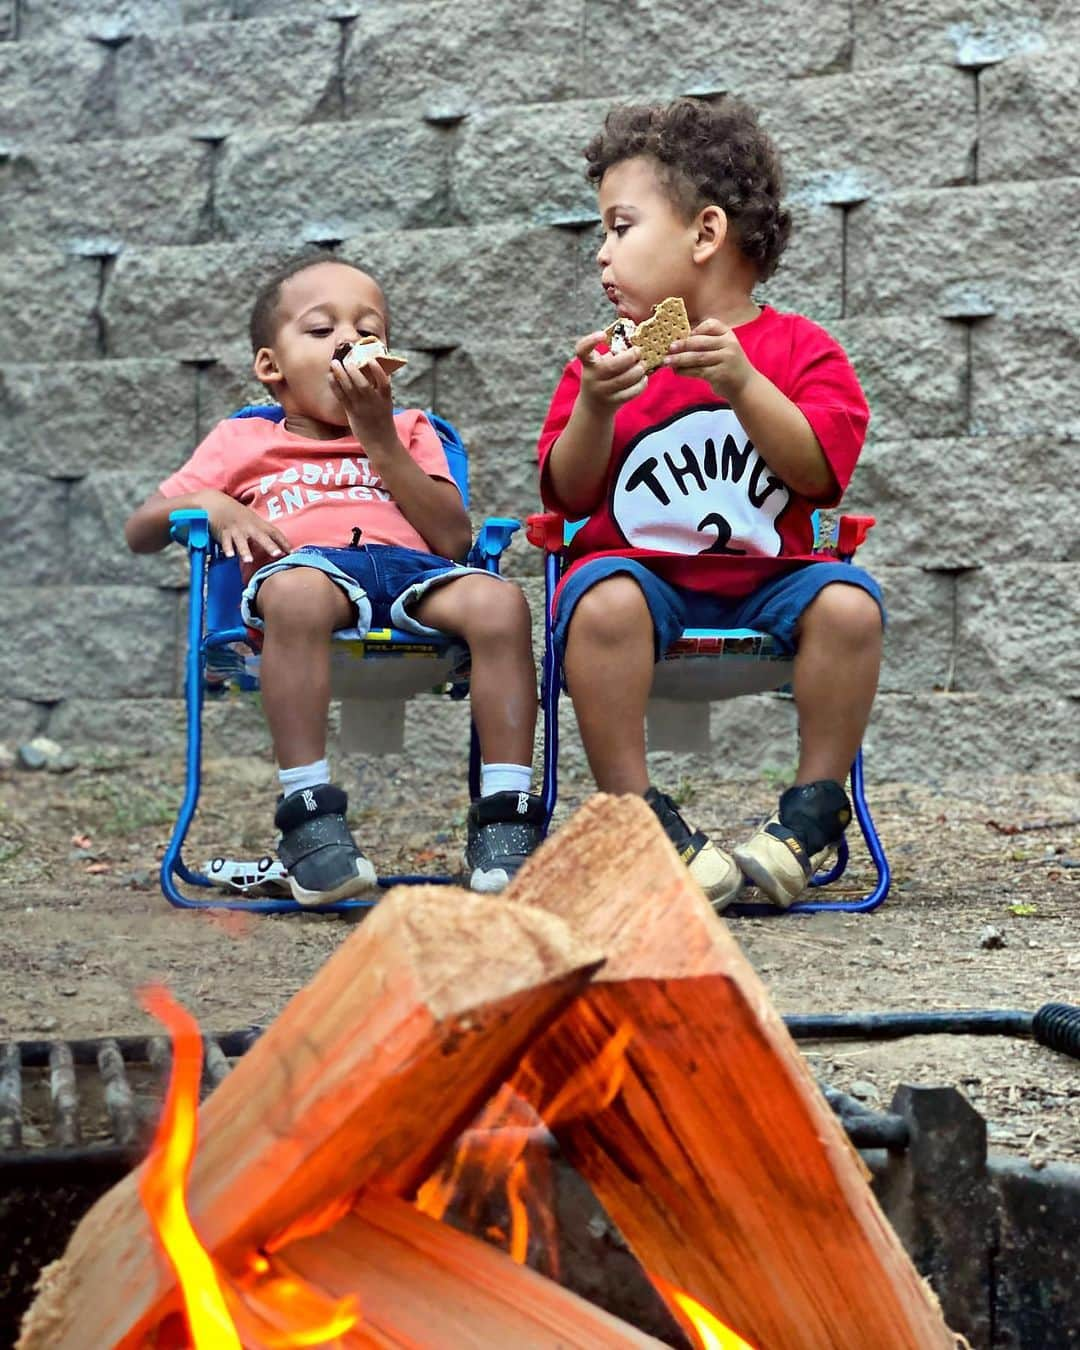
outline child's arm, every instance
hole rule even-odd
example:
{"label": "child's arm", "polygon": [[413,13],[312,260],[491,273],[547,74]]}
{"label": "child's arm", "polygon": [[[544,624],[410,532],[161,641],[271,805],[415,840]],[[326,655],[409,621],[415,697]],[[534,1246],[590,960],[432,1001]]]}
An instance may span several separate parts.
{"label": "child's arm", "polygon": [[389,377],[374,360],[361,367],[348,366],[332,361],[329,380],[348,417],[350,427],[402,513],[435,554],[452,559],[465,558],[472,541],[471,524],[457,488],[452,482],[432,477],[417,464],[399,438],[395,429]]}
{"label": "child's arm", "polygon": [[727,400],[764,462],[790,488],[812,501],[831,499],[837,492],[836,480],[821,445],[802,410],[749,362],[734,332],[719,320],[709,319],[698,324],[690,337],[674,341],[665,362],[682,374],[706,379],[718,395]]}
{"label": "child's arm", "polygon": [[246,506],[221,491],[208,489],[168,498],[157,491],[134,511],[125,524],[125,537],[130,549],[138,554],[160,551],[170,542],[169,517],[172,511],[183,509],[200,509],[207,511],[210,531],[227,557],[238,556],[244,562],[253,562],[252,549],[257,549],[271,558],[291,552],[288,540],[280,530]]}
{"label": "child's arm", "polygon": [[606,335],[600,331],[587,335],[576,344],[575,353],[581,362],[581,384],[572,412],[563,430],[549,452],[546,469],[552,489],[570,517],[577,518],[590,514],[602,499],[608,475],[614,419],[617,408],[642,391],[647,383],[639,352],[632,347],[621,353],[596,354],[594,348]]}

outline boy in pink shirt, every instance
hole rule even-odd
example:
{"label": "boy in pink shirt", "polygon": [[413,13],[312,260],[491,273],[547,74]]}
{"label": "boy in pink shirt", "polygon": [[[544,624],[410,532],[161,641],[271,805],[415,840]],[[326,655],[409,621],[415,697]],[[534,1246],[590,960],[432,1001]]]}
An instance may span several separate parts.
{"label": "boy in pink shirt", "polygon": [[[622,319],[640,323],[668,296],[684,300],[692,334],[672,343],[662,365],[648,376],[636,347],[610,348],[602,331],[581,338],[556,390],[538,443],[544,504],[570,519],[589,518],[570,545],[571,565],[556,599],[554,635],[591,768],[601,791],[644,794],[702,888],[722,910],[750,880],[777,906],[793,904],[838,842],[851,816],[843,784],[865,729],[878,679],[883,624],[880,588],[861,568],[813,557],[812,511],[838,503],[863,445],[869,414],[858,380],[838,343],[810,320],[756,303],[752,290],[775,270],[791,230],[776,152],[749,108],[729,98],[713,105],[682,98],[667,106],[616,108],[584,153],[598,191],[603,237],[597,258],[603,290]],[[758,629],[772,634],[781,650],[792,654],[801,746],[796,784],[779,798],[777,813],[730,854],[685,822],[669,796],[649,785],[643,722],[656,659],[690,626]]]}
{"label": "boy in pink shirt", "polygon": [[482,751],[481,796],[469,809],[466,863],[473,890],[500,891],[542,837],[543,805],[529,790],[537,699],[529,609],[520,589],[501,578],[458,562],[471,546],[470,522],[437,434],[420,411],[394,412],[389,377],[375,360],[359,367],[331,359],[337,345],[370,335],[387,344],[389,309],[375,279],[336,258],[307,258],[287,267],[263,286],[250,316],[255,375],[285,410],[280,424],[261,418],[226,420],[213,429],[184,466],[131,515],[124,530],[135,552],[160,551],[169,541],[169,513],[182,507],[206,509],[212,534],[226,555],[239,558],[245,583],[242,610],[246,624],[262,633],[261,690],[283,790],[277,807],[278,851],[297,901],[314,907],[357,894],[375,883],[375,869],[354,842],[346,823],[347,794],[331,782],[325,751],[330,695],[330,637],[337,630],[391,625],[420,634],[449,634],[466,640],[471,654],[471,704]]}

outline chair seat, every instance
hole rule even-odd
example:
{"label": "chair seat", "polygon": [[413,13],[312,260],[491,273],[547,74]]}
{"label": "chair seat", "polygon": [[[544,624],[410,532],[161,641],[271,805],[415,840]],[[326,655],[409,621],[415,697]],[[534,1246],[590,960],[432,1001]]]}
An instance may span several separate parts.
{"label": "chair seat", "polygon": [[653,699],[678,702],[723,700],[744,694],[775,690],[789,683],[793,672],[793,659],[781,653],[772,635],[750,629],[716,629],[690,628],[670,647],[656,667],[652,692]]}

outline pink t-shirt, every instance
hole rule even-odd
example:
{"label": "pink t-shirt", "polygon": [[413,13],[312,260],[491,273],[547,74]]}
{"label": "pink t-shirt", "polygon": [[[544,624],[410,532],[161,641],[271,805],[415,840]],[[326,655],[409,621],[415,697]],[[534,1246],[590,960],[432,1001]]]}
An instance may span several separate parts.
{"label": "pink t-shirt", "polygon": [[[288,431],[283,425],[258,416],[223,420],[206,436],[183,467],[160,484],[159,491],[167,498],[210,488],[228,494],[280,528],[294,549],[307,545],[344,548],[352,541],[353,527],[361,527],[363,543],[391,544],[431,552],[430,546],[405,517],[369,461],[359,441],[352,435],[332,440],[311,440]],[[431,477],[453,481],[442,443],[422,411],[407,409],[395,415],[394,424],[400,441],[416,464]]]}
{"label": "pink t-shirt", "polygon": [[[859,382],[839,343],[811,320],[764,306],[758,317],[734,329],[750,362],[801,409],[819,441],[836,483],[830,502],[812,503],[787,485],[765,465],[731,407],[702,379],[679,375],[666,366],[650,375],[646,389],[616,411],[605,495],[587,522],[575,535],[569,550],[572,568],[599,554],[636,558],[672,584],[725,597],[743,597],[787,569],[813,559],[812,510],[837,503],[849,481],[865,438],[869,413]],[[577,357],[567,365],[552,400],[538,443],[542,497],[548,508],[566,514],[550,480],[547,456],[569,420],[580,387],[581,365]]]}

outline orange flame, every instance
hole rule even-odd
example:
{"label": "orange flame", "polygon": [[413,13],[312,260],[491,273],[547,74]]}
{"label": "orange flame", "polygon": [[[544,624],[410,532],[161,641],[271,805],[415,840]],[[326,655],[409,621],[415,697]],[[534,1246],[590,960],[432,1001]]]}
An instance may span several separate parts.
{"label": "orange flame", "polygon": [[[551,1277],[558,1279],[558,1251],[548,1150],[549,1126],[605,1109],[619,1093],[626,1072],[625,1050],[633,1032],[628,1022],[609,1032],[607,1025],[581,1004],[574,1011],[583,1032],[600,1046],[594,1057],[576,1071],[553,1096],[547,1096],[540,1076],[525,1063],[512,1082],[503,1085],[469,1130],[462,1135],[451,1158],[419,1188],[415,1203],[420,1211],[441,1220],[456,1197],[464,1197],[464,1212],[459,1216],[466,1227],[503,1240],[513,1261],[526,1264],[532,1228],[539,1229],[539,1246]],[[509,1212],[509,1234],[482,1219],[483,1206],[498,1189],[504,1188]]]}
{"label": "orange flame", "polygon": [[691,1327],[697,1350],[756,1350],[753,1346],[722,1322],[710,1311],[687,1293],[659,1276],[651,1274],[650,1278],[667,1302],[674,1303]]}
{"label": "orange flame", "polygon": [[[243,1345],[256,1345],[265,1350],[277,1350],[324,1345],[353,1328],[360,1318],[356,1298],[332,1299],[298,1280],[271,1254],[252,1252],[245,1270],[235,1278],[220,1268],[201,1244],[193,1228],[186,1205],[185,1195],[197,1138],[197,1115],[203,1046],[195,1020],[161,987],[143,990],[142,1005],[169,1029],[173,1042],[173,1067],[162,1115],[138,1186],[142,1201],[179,1282],[193,1350],[240,1350]],[[349,1203],[344,1200],[295,1223],[274,1245],[329,1226]]]}

